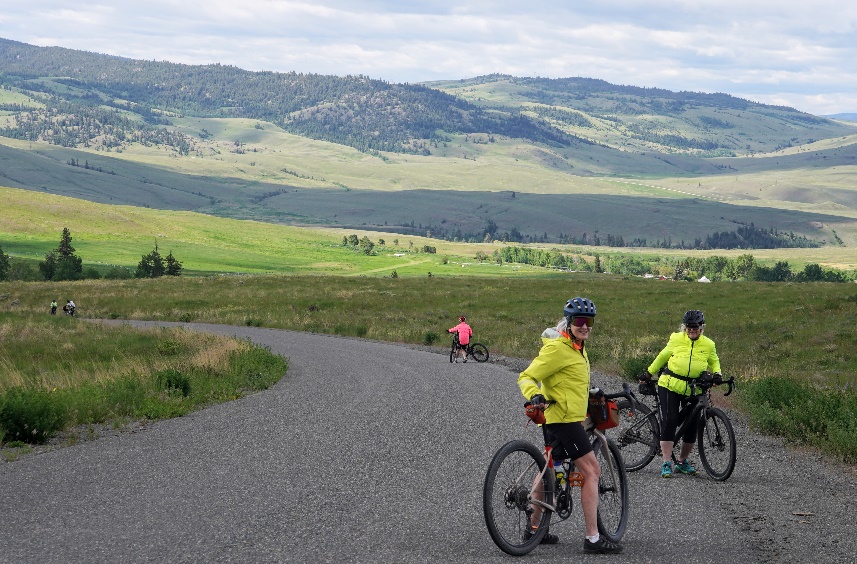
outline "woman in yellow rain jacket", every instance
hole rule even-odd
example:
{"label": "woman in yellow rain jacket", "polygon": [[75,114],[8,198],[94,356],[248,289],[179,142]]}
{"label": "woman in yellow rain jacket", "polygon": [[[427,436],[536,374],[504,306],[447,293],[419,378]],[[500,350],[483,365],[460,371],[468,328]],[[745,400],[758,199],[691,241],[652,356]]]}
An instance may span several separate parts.
{"label": "woman in yellow rain jacket", "polygon": [[[703,335],[705,322],[703,312],[698,310],[689,310],[684,314],[680,331],[672,334],[666,346],[657,356],[649,367],[644,377],[649,377],[661,372],[658,382],[658,390],[662,424],[660,440],[663,460],[662,469],[662,477],[668,478],[672,476],[673,470],[671,458],[676,437],[675,432],[679,423],[679,414],[682,408],[697,402],[696,398],[691,397],[690,382],[709,370],[714,373],[715,382],[719,381],[721,368],[714,341]],[[693,449],[697,434],[697,421],[689,424],[682,438],[682,446],[678,463],[674,470],[685,474],[696,475],[698,471],[686,460]]]}
{"label": "woman in yellow rain jacket", "polygon": [[[557,327],[557,338],[546,338],[537,358],[519,376],[518,385],[525,398],[537,405],[545,405],[545,424],[546,438],[550,436],[558,440],[584,478],[581,496],[586,532],[583,544],[584,553],[617,553],[622,551],[622,546],[600,537],[597,526],[598,490],[600,468],[583,425],[587,413],[590,384],[590,365],[584,342],[589,338],[596,314],[595,304],[586,298],[576,297],[568,301],[564,309],[564,321]],[[558,536],[548,533],[542,543],[558,543]],[[525,539],[533,532],[525,531]]]}

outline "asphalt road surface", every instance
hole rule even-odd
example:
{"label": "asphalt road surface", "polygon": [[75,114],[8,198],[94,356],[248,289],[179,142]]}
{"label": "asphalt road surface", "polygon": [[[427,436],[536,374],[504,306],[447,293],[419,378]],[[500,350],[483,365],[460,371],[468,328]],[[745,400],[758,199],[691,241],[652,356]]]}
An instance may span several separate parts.
{"label": "asphalt road surface", "polygon": [[[481,484],[491,455],[506,441],[523,437],[538,443],[540,432],[526,424],[515,380],[522,361],[450,364],[447,356],[415,347],[261,328],[182,324],[194,329],[244,336],[290,358],[287,377],[269,390],[177,419],[150,424],[138,431],[121,433],[0,464],[0,563],[117,562],[513,562],[493,544],[484,525],[481,508]],[[630,475],[631,518],[622,556],[583,555],[583,517],[578,505],[571,519],[551,525],[562,541],[554,546],[540,546],[522,560],[533,562],[575,561],[716,563],[793,562],[857,562],[857,528],[852,508],[857,508],[857,481],[851,469],[823,462],[819,456],[786,449],[781,441],[752,433],[734,412],[739,457],[734,475],[724,484],[702,476],[660,479],[657,463]],[[608,390],[619,389],[619,381],[593,374],[593,381]]]}

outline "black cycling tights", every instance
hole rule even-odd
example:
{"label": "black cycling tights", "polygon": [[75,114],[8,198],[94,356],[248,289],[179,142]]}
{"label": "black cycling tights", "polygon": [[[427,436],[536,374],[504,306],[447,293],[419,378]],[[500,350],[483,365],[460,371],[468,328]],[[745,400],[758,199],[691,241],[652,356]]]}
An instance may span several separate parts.
{"label": "black cycling tights", "polygon": [[[698,398],[692,398],[672,391],[662,386],[658,386],[658,390],[662,422],[662,426],[660,440],[675,442],[675,433],[678,426],[681,422],[684,415],[680,415],[682,410],[685,409],[685,414],[689,414],[698,401]],[[698,420],[694,420],[685,430],[682,439],[685,443],[694,443],[697,436]]]}

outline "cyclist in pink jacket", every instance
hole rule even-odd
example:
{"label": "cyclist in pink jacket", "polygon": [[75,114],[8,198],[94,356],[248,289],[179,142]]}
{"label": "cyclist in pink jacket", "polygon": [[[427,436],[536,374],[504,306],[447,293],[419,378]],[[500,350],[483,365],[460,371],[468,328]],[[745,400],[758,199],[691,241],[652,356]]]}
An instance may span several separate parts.
{"label": "cyclist in pink jacket", "polygon": [[464,347],[468,344],[473,333],[472,328],[466,323],[466,319],[463,315],[458,317],[459,324],[453,327],[448,330],[449,333],[457,333],[457,339],[458,345],[456,349],[455,362],[458,362],[458,356],[460,351],[464,363],[467,363],[467,355]]}

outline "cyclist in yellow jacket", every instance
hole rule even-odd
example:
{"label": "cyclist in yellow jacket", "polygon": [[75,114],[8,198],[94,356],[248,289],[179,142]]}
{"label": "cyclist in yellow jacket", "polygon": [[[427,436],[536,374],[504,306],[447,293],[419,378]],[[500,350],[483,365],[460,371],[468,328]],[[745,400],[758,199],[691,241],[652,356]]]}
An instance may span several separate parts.
{"label": "cyclist in yellow jacket", "polygon": [[[713,372],[715,381],[719,383],[721,368],[714,341],[703,335],[705,321],[703,312],[698,310],[689,310],[684,314],[680,330],[671,335],[666,346],[657,356],[648,368],[642,378],[647,379],[661,371],[658,381],[658,390],[662,424],[660,440],[663,460],[661,477],[670,478],[673,472],[671,458],[676,437],[675,433],[679,423],[679,412],[687,405],[691,410],[698,398],[691,397],[690,382],[707,371]],[[674,469],[683,474],[697,475],[696,469],[686,460],[693,449],[697,434],[697,422],[693,421],[685,431],[678,463]]]}
{"label": "cyclist in yellow jacket", "polygon": [[[581,504],[583,509],[586,534],[583,544],[584,551],[591,553],[617,553],[622,551],[622,546],[599,536],[597,525],[597,512],[599,496],[598,487],[600,468],[583,425],[587,413],[590,384],[590,365],[585,346],[595,319],[596,311],[595,304],[585,297],[575,297],[567,302],[564,309],[564,322],[557,326],[557,338],[543,338],[544,343],[538,355],[518,377],[518,385],[525,398],[537,405],[546,405],[544,412],[546,436],[554,436],[585,478],[581,494]],[[548,533],[542,542],[552,544],[558,542],[558,536]],[[528,531],[524,533],[525,538],[533,533]]]}

